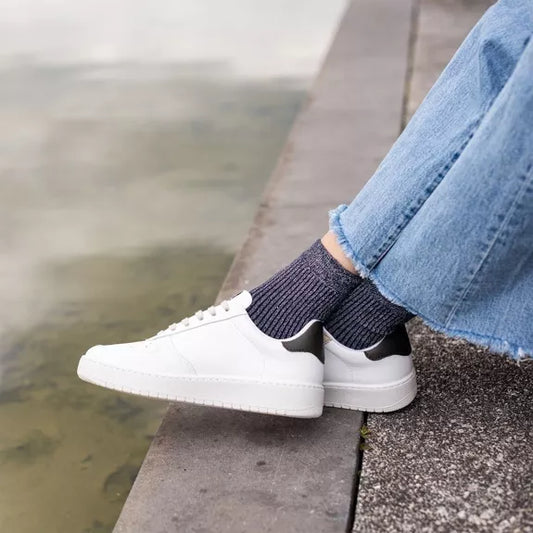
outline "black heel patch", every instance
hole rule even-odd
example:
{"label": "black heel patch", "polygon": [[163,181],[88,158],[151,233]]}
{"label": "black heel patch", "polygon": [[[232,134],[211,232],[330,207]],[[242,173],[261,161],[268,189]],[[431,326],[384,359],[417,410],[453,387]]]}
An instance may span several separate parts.
{"label": "black heel patch", "polygon": [[290,340],[282,341],[284,348],[292,352],[308,352],[313,354],[318,358],[320,362],[324,363],[323,327],[321,322],[316,321],[300,335]]}
{"label": "black heel patch", "polygon": [[373,361],[381,360],[391,355],[398,355],[407,356],[411,354],[411,346],[405,325],[402,324],[395,329],[392,333],[388,335],[375,347],[364,352],[367,358]]}

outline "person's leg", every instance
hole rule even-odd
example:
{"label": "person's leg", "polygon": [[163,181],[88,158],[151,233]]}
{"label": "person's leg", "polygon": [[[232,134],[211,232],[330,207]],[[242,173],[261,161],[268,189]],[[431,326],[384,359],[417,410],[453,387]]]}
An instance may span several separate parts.
{"label": "person's leg", "polygon": [[470,33],[427,96],[373,176],[348,208],[341,206],[334,215],[334,222],[339,221],[345,231],[336,231],[345,251],[364,275],[374,268],[394,244],[402,231],[406,227],[450,171],[468,145],[502,89],[510,78],[532,32],[532,3],[526,0],[501,0],[490,8]]}
{"label": "person's leg", "polygon": [[[324,385],[331,388],[325,404],[393,411],[411,400],[416,389],[409,342],[402,324],[409,316],[403,306],[441,328],[519,354],[518,347],[502,343],[497,327],[509,327],[514,319],[514,330],[505,332],[533,350],[529,320],[533,313],[533,93],[533,43],[529,43],[532,26],[532,4],[523,0],[500,0],[474,29],[367,186],[349,207],[343,206],[332,215],[331,226],[335,239],[329,234],[282,271],[257,288],[175,324],[144,342],[91,348],[82,358],[77,372],[83,380],[141,395],[255,411],[303,417],[319,416],[324,400]],[[321,324],[318,315],[332,331],[337,324],[337,340],[326,334],[326,350],[333,356],[324,376],[324,350]],[[368,331],[384,337],[374,345],[358,350],[345,346],[368,342]],[[374,280],[379,290],[353,272]],[[471,331],[493,329],[476,337]],[[465,331],[457,331],[457,325],[466,325]],[[289,339],[277,337],[295,332]],[[392,379],[401,372],[402,380]]]}
{"label": "person's leg", "polygon": [[[482,18],[466,39],[402,134],[367,185],[349,206],[340,206],[332,215],[332,230],[322,238],[322,243],[331,256],[346,269],[376,279],[377,268],[409,225],[415,222],[430,226],[431,221],[420,222],[421,215],[427,211],[427,206],[437,201],[443,217],[455,216],[459,220],[467,214],[455,207],[455,200],[442,194],[449,173],[457,174],[461,180],[479,184],[482,177],[475,169],[468,174],[460,170],[465,158],[485,159],[490,156],[477,139],[481,136],[477,131],[497,130],[499,126],[494,119],[490,122],[491,111],[501,91],[509,81],[524,50],[532,30],[532,3],[522,0],[500,0]],[[319,295],[299,290],[296,281],[298,274],[283,275],[283,271],[251,293],[256,297],[249,312],[257,326],[268,334],[279,337],[296,332],[311,315],[323,319],[345,296],[341,294],[319,310],[306,302]],[[326,329],[336,331],[340,342],[355,349],[370,345],[410,318],[410,314],[384,303],[381,295],[365,283],[357,289],[327,322]],[[419,251],[412,249],[411,258],[421,270],[425,268],[424,256],[430,255],[433,260],[431,267],[435,277],[448,279],[452,285],[456,279],[453,269],[446,265],[446,259],[458,266],[459,258],[448,255],[442,258],[438,247],[448,247],[449,234],[443,233],[436,245],[429,240],[421,245],[424,249]],[[420,312],[435,305],[431,289],[419,290],[425,274],[404,273],[404,266],[397,263],[395,267],[399,282],[408,277],[413,280],[419,298],[427,298],[424,308],[413,304],[410,297],[400,299],[392,284],[385,292],[389,298],[414,312]],[[469,240],[461,237],[466,246],[456,252],[467,263]],[[300,312],[300,321],[289,319],[297,314],[296,309]],[[350,322],[353,326],[341,328],[338,324]],[[303,264],[298,260],[294,271],[299,271]],[[449,292],[439,292],[441,296],[449,299]],[[440,268],[447,270],[447,275],[441,276]],[[430,318],[435,315],[432,311],[423,315]],[[477,216],[468,208],[472,219]],[[476,148],[468,148],[471,141]]]}
{"label": "person's leg", "polygon": [[329,231],[321,238],[321,242],[330,255],[344,268],[353,274],[357,274],[357,271],[353,263],[349,257],[345,254],[343,248],[338,242],[336,235],[333,231]]}
{"label": "person's leg", "polygon": [[483,18],[471,33],[366,187],[348,207],[342,206],[331,214],[331,228],[344,252],[361,274],[372,279],[387,298],[417,314],[438,329],[516,356],[533,352],[533,330],[528,322],[533,314],[533,44],[530,38],[533,28],[533,3],[519,0],[500,0]]}

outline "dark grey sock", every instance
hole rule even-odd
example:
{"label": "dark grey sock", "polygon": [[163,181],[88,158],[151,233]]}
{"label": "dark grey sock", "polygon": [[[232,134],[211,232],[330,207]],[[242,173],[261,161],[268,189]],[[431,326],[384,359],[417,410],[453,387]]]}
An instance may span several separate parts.
{"label": "dark grey sock", "polygon": [[310,319],[324,320],[362,280],[358,275],[351,273],[341,266],[327,251],[318,239],[313,245],[289,265],[281,270],[267,281],[250,291],[253,299],[247,311],[251,319],[260,330],[274,338],[287,338],[297,334]]}
{"label": "dark grey sock", "polygon": [[391,302],[384,297],[370,280],[365,279],[346,297],[340,306],[336,308],[324,323],[326,329],[338,342],[352,349],[361,349],[373,345],[386,335],[392,332],[397,326],[406,322],[414,316],[402,307]]}

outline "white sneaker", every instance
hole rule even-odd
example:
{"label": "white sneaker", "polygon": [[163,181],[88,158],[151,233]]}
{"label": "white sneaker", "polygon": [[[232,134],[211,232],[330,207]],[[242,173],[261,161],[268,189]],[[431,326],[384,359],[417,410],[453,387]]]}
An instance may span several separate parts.
{"label": "white sneaker", "polygon": [[387,412],[397,410],[407,405],[415,398],[417,390],[416,377],[411,354],[411,347],[405,326],[401,325],[393,332],[371,347],[361,350],[355,350],[348,348],[332,338],[328,332],[324,330],[325,352],[325,368],[324,372],[325,404],[327,406],[371,412]]}
{"label": "white sneaker", "polygon": [[240,410],[304,418],[318,417],[322,414],[324,396],[323,381],[324,365],[322,323],[313,319],[296,335],[288,339],[277,340],[261,332],[250,319],[246,311],[252,300],[250,293],[244,291],[235,297],[185,319],[145,341],[90,348],[80,360],[77,373],[81,379],[105,387],[138,395],[176,401],[216,406]]}

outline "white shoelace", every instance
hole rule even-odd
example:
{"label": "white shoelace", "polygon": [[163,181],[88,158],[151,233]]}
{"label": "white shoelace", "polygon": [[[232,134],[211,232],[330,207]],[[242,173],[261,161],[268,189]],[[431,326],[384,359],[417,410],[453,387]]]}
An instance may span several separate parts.
{"label": "white shoelace", "polygon": [[182,324],[185,328],[189,326],[193,318],[198,321],[202,321],[207,314],[212,316],[216,316],[218,311],[222,310],[226,312],[230,311],[230,305],[228,301],[224,300],[219,304],[215,306],[210,306],[205,310],[201,310],[197,311],[194,315],[184,318],[180,322],[174,323],[169,326],[165,329],[158,332],[156,336],[170,332],[175,331],[178,326]]}

